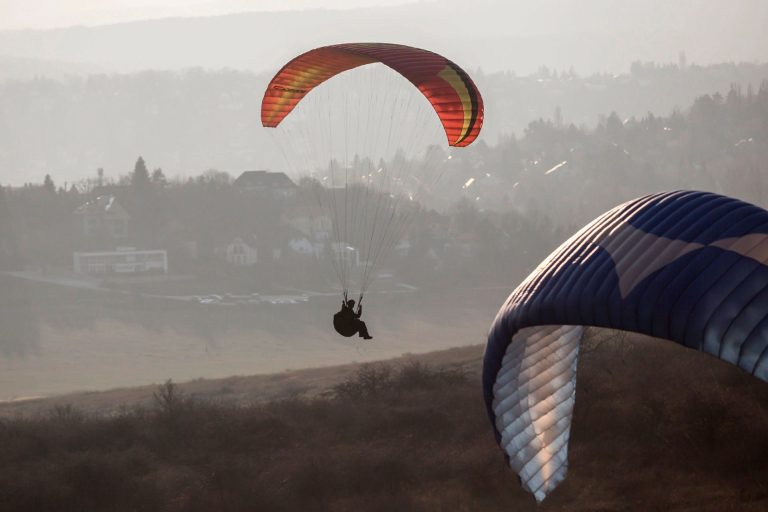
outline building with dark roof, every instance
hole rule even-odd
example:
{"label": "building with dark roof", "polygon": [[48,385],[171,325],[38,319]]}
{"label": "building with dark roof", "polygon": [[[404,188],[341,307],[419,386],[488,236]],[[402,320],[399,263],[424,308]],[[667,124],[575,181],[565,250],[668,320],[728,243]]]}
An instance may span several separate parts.
{"label": "building with dark roof", "polygon": [[283,172],[271,172],[264,170],[257,170],[253,171],[244,171],[234,182],[234,187],[244,192],[270,195],[275,198],[284,198],[295,197],[297,189],[296,184]]}
{"label": "building with dark roof", "polygon": [[117,201],[114,195],[103,195],[82,205],[75,210],[74,214],[80,218],[84,236],[95,236],[100,234],[104,234],[116,239],[121,239],[127,237],[127,225],[130,217],[126,211]]}

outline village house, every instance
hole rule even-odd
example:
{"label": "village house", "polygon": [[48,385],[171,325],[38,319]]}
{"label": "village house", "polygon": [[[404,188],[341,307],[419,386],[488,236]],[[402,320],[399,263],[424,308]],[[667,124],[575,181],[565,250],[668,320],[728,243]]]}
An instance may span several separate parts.
{"label": "village house", "polygon": [[334,243],[330,246],[333,253],[333,258],[347,268],[356,268],[360,266],[362,262],[361,263],[360,253],[358,249],[346,243],[342,242],[343,243]]}
{"label": "village house", "polygon": [[297,190],[296,184],[283,172],[271,172],[264,170],[256,170],[254,171],[244,171],[234,182],[234,187],[240,191],[257,195],[267,196],[278,199],[292,198],[296,196]]}
{"label": "village house", "polygon": [[117,201],[114,195],[103,195],[82,205],[75,210],[74,215],[78,218],[82,234],[87,237],[98,237],[105,236],[117,240],[126,238],[128,234],[128,225],[130,217],[126,211]]}
{"label": "village house", "polygon": [[236,237],[230,243],[223,247],[216,248],[214,252],[218,256],[233,266],[250,266],[258,263],[258,251],[254,237]]}
{"label": "village house", "polygon": [[288,209],[282,216],[282,220],[298,232],[302,234],[309,239],[316,242],[329,240],[332,236],[333,230],[333,222],[330,216],[320,207],[298,206]]}
{"label": "village house", "polygon": [[166,274],[168,270],[168,255],[166,249],[147,249],[124,246],[130,238],[129,228],[131,217],[113,194],[104,194],[78,207],[74,212],[78,227],[84,238],[81,243],[79,250],[73,253],[73,268],[76,273],[94,275]]}

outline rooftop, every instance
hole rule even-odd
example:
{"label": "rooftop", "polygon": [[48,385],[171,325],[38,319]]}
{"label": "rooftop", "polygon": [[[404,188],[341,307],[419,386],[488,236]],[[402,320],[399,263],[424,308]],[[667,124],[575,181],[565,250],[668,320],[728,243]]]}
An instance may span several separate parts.
{"label": "rooftop", "polygon": [[254,171],[245,171],[235,180],[234,185],[237,187],[249,189],[267,189],[290,188],[296,188],[295,183],[283,172],[271,172],[264,170],[256,170]]}
{"label": "rooftop", "polygon": [[102,195],[78,207],[74,213],[77,215],[91,215],[108,216],[114,218],[122,218],[127,219],[130,217],[126,211],[117,201],[114,195]]}

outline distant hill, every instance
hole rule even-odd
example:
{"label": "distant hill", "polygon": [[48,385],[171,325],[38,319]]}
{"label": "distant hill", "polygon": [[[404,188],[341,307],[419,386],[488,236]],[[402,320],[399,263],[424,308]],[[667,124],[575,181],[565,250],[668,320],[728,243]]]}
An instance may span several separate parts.
{"label": "distant hill", "polygon": [[[274,148],[274,141],[259,122],[260,100],[271,74],[240,71],[191,69],[183,71],[147,71],[128,74],[101,74],[65,79],[37,78],[0,83],[0,184],[20,185],[26,182],[40,182],[47,173],[60,185],[95,176],[96,168],[104,168],[106,176],[113,180],[128,172],[139,154],[153,167],[162,167],[167,176],[194,176],[212,168],[238,175],[242,170],[258,168],[285,169],[285,160]],[[719,92],[725,96],[731,84],[738,84],[745,93],[751,85],[756,92],[763,80],[768,79],[768,64],[719,64],[704,67],[634,63],[629,73],[584,76],[545,69],[529,76],[479,72],[472,74],[485,99],[486,119],[478,143],[496,144],[500,136],[521,135],[532,121],[557,118],[558,112],[563,123],[591,128],[614,110],[623,118],[669,115],[675,107],[686,110],[697,96]],[[56,67],[56,77],[72,76],[73,66]],[[29,69],[42,70],[37,61]],[[340,104],[345,100],[342,93],[336,99]]]}
{"label": "distant hill", "polygon": [[689,61],[704,64],[719,62],[768,60],[768,4],[759,0],[743,0],[724,3],[719,0],[701,0],[616,2],[609,0],[591,0],[579,2],[513,0],[508,2],[443,0],[394,6],[351,9],[240,13],[213,17],[160,19],[91,27],[77,27],[39,31],[0,31],[0,56],[80,63],[117,72],[195,67],[271,71],[292,55],[313,46],[348,41],[389,41],[425,47],[442,52],[460,64],[489,71],[508,70],[527,74],[543,66],[559,69],[574,67],[581,73],[624,71],[632,60],[667,62],[677,60],[679,52],[687,52]]}
{"label": "distant hill", "polygon": [[44,77],[57,80],[64,80],[76,77],[105,72],[105,67],[62,61],[53,61],[34,58],[8,57],[0,55],[0,83],[11,81],[24,81],[40,77]]}

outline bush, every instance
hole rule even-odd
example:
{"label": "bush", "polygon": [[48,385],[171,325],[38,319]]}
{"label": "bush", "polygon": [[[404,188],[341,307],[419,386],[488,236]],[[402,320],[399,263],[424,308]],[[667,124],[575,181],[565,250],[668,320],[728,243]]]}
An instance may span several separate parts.
{"label": "bush", "polygon": [[353,377],[335,386],[334,391],[336,398],[341,399],[345,399],[358,400],[371,398],[378,395],[392,387],[392,370],[389,365],[378,363],[372,364],[365,364],[360,367]]}
{"label": "bush", "polygon": [[334,387],[334,396],[338,399],[361,400],[415,390],[433,390],[440,387],[467,383],[467,374],[459,369],[435,369],[418,361],[412,361],[404,364],[395,369],[388,365],[379,363],[362,365],[353,376]]}

